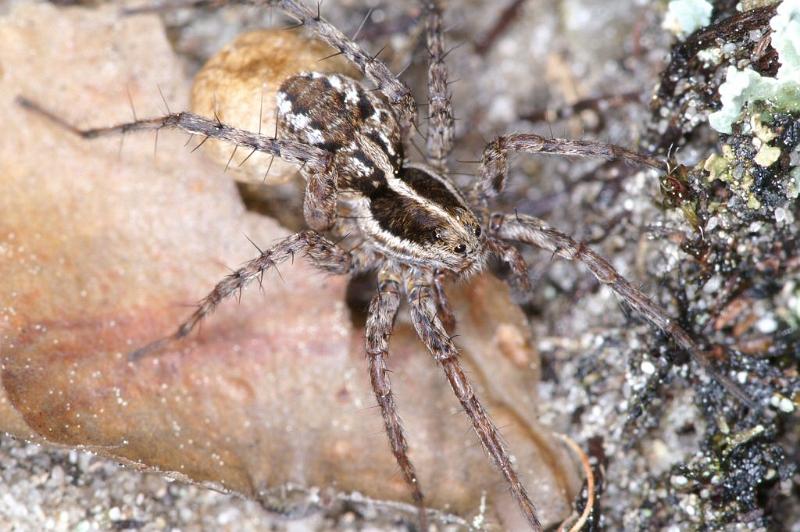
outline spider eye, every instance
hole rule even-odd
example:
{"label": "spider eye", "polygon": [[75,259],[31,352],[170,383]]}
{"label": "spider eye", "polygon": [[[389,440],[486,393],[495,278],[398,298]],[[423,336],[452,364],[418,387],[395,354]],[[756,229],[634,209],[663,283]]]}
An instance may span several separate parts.
{"label": "spider eye", "polygon": [[482,230],[480,226],[476,226],[474,230],[474,233],[476,237],[480,237],[481,236]]}
{"label": "spider eye", "polygon": [[457,245],[454,249],[455,252],[458,253],[464,253],[466,250],[466,245],[462,243],[462,244]]}

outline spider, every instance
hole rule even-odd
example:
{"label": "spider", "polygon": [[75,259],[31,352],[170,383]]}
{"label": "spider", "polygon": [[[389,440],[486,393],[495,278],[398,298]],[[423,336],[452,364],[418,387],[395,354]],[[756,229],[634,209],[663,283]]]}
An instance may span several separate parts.
{"label": "spider", "polygon": [[[370,90],[360,82],[339,74],[301,73],[284,81],[277,95],[278,129],[273,137],[228,126],[223,122],[184,112],[94,129],[78,129],[22,96],[18,103],[87,139],[139,130],[181,129],[297,163],[306,182],[303,214],[309,228],[283,239],[220,281],[176,331],[131,353],[133,360],[155,353],[164,346],[185,337],[225,299],[279,264],[299,254],[323,271],[344,276],[376,271],[379,286],[367,310],[366,343],[369,379],[382,414],[391,449],[418,509],[421,528],[427,529],[424,494],[409,453],[388,373],[389,339],[402,300],[406,300],[417,335],[443,371],[486,452],[499,469],[532,530],[542,530],[535,507],[520,480],[495,425],[480,402],[462,368],[451,334],[455,321],[443,287],[446,279],[462,280],[481,271],[491,256],[506,263],[511,273],[506,280],[517,293],[531,290],[527,265],[516,244],[528,244],[550,251],[553,255],[583,263],[598,280],[609,287],[636,312],[670,337],[739,400],[747,399],[731,380],[715,372],[708,357],[688,334],[644,294],[625,280],[609,263],[586,246],[531,216],[490,211],[490,202],[504,190],[510,154],[520,152],[621,159],[658,170],[665,168],[661,160],[609,144],[550,138],[521,133],[498,137],[484,148],[479,174],[470,190],[463,192],[448,177],[447,161],[454,140],[454,122],[447,82],[441,8],[435,0],[423,0],[428,52],[428,97],[427,164],[408,163],[404,151],[410,133],[418,121],[416,104],[409,88],[385,66],[314,11],[294,0],[236,0],[240,3],[277,6],[315,33],[355,65],[378,90]],[[358,240],[358,245],[346,250],[335,239],[347,234]],[[192,0],[181,5],[224,4],[224,0]]]}

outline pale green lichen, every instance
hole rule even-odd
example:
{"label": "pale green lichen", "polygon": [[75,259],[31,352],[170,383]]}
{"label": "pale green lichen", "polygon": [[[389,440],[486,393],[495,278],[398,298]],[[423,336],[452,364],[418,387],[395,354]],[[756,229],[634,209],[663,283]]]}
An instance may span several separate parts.
{"label": "pale green lichen", "polygon": [[764,123],[760,114],[755,114],[751,116],[750,125],[752,131],[758,140],[764,143],[768,143],[777,137],[776,133]]}
{"label": "pale green lichen", "polygon": [[728,67],[725,81],[719,89],[722,108],[709,116],[709,124],[720,133],[731,134],[733,124],[739,117],[744,105],[756,102],[765,102],[777,111],[790,112],[800,111],[800,0],[785,0],[778,6],[775,16],[769,21],[772,29],[771,43],[777,52],[781,65],[775,78],[762,76],[750,68],[741,71],[732,66]]}
{"label": "pale green lichen", "polygon": [[[702,162],[702,169],[707,172],[709,183],[718,180],[726,183],[731,191],[744,201],[745,205],[751,209],[759,209],[763,205],[753,189],[757,167],[767,168],[778,162],[784,153],[780,146],[772,146],[768,144],[778,138],[778,134],[768,122],[774,118],[768,113],[755,113],[750,115],[749,120],[741,123],[741,134],[749,136],[756,153],[750,157],[736,153],[733,147],[727,143],[723,145],[719,154],[712,154]],[[792,167],[788,174],[788,179],[784,188],[786,198],[791,200],[800,196],[800,144],[790,152],[789,162]],[[776,213],[776,218],[787,219],[787,211],[782,207]],[[747,137],[741,137],[738,142],[746,141]]]}
{"label": "pale green lichen", "polygon": [[754,158],[754,162],[760,166],[765,168],[775,163],[780,158],[781,152],[781,148],[770,146],[763,143]]}
{"label": "pale green lichen", "polygon": [[737,162],[733,149],[728,145],[722,145],[722,155],[713,154],[706,159],[703,164],[703,169],[709,173],[708,182],[719,180],[727,184],[729,189],[745,201],[748,208],[755,210],[761,208],[761,202],[752,191],[754,178],[749,168],[742,164]]}
{"label": "pale green lichen", "polygon": [[764,168],[768,167],[775,163],[781,156],[781,148],[767,145],[768,143],[776,138],[776,133],[763,123],[760,114],[755,114],[751,116],[750,123],[751,130],[755,137],[752,142],[758,149],[758,151],[753,159],[755,163]]}
{"label": "pale green lichen", "polygon": [[756,210],[760,208],[762,204],[761,203],[759,199],[754,195],[753,194],[749,194],[747,198],[747,207],[753,210]]}
{"label": "pale green lichen", "polygon": [[696,30],[709,24],[713,6],[705,0],[673,0],[669,2],[662,27],[680,37],[684,37],[690,34]]}
{"label": "pale green lichen", "polygon": [[703,169],[709,172],[709,181],[712,182],[715,180],[719,179],[723,181],[728,181],[731,179],[730,172],[734,159],[731,147],[727,145],[723,145],[722,150],[722,155],[713,154],[707,158],[704,164]]}
{"label": "pale green lichen", "polygon": [[778,53],[781,64],[777,75],[778,79],[794,76],[797,81],[800,70],[800,0],[785,0],[778,6],[775,16],[769,21],[773,31],[772,44]]}

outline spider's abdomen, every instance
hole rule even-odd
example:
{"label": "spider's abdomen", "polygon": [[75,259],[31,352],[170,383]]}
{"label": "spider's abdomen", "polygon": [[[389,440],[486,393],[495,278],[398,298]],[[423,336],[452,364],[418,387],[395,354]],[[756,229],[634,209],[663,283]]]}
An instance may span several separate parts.
{"label": "spider's abdomen", "polygon": [[277,96],[279,136],[315,146],[332,153],[337,185],[340,195],[354,210],[353,216],[365,237],[380,251],[404,262],[433,264],[440,268],[460,270],[479,260],[483,252],[480,227],[477,220],[458,190],[449,180],[424,166],[404,165],[401,129],[389,105],[374,92],[367,90],[356,81],[345,76],[315,73],[311,72],[291,77],[282,84]]}
{"label": "spider's abdomen", "polygon": [[[403,150],[400,128],[390,107],[373,91],[367,91],[357,81],[342,75],[311,72],[289,77],[281,86],[277,95],[278,119],[278,133],[280,137],[306,143],[336,154],[338,165],[353,166],[350,170],[355,172],[354,181],[359,177],[369,177],[375,169],[374,153],[363,146],[365,138],[386,156],[389,167],[398,169],[403,163]],[[340,188],[346,189],[350,183],[340,183]]]}

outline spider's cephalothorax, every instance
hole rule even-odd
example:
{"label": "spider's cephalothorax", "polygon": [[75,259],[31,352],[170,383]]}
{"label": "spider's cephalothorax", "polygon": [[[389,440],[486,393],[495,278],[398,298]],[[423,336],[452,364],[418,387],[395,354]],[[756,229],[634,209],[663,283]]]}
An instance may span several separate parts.
{"label": "spider's cephalothorax", "polygon": [[[458,351],[448,330],[454,322],[441,281],[443,276],[461,278],[479,269],[488,255],[493,255],[509,266],[507,280],[515,290],[530,290],[527,265],[513,243],[533,245],[566,259],[579,261],[641,316],[666,333],[706,371],[741,401],[750,402],[737,385],[715,371],[711,361],[685,330],[592,250],[530,215],[489,213],[489,202],[503,191],[509,154],[514,152],[545,153],[620,159],[661,170],[663,161],[612,145],[589,141],[546,138],[531,134],[513,134],[497,138],[485,148],[479,175],[466,198],[445,176],[454,135],[439,8],[435,0],[424,0],[429,54],[427,165],[409,164],[404,159],[404,138],[415,120],[416,110],[410,90],[379,61],[313,11],[294,0],[237,0],[241,3],[276,5],[348,58],[379,91],[366,90],[360,83],[344,76],[304,73],[285,80],[278,95],[279,135],[272,137],[228,126],[220,121],[185,112],[96,129],[80,130],[29,100],[20,97],[19,104],[86,138],[170,127],[213,138],[300,164],[306,183],[303,212],[310,229],[287,237],[220,281],[176,332],[131,354],[135,360],[187,335],[225,299],[279,263],[302,253],[319,269],[344,276],[370,270],[377,272],[378,290],[371,302],[366,325],[366,348],[370,379],[394,455],[420,513],[421,524],[426,528],[424,500],[392,393],[387,364],[390,337],[401,299],[405,297],[417,335],[440,366],[469,419],[481,444],[501,472],[532,529],[541,529],[535,510],[494,425],[480,403],[460,365]],[[325,234],[352,234],[361,244],[347,249],[329,239]]]}
{"label": "spider's cephalothorax", "polygon": [[312,72],[291,77],[283,83],[277,96],[279,137],[313,145],[333,154],[330,172],[336,180],[335,186],[341,200],[348,208],[363,236],[380,252],[400,262],[459,273],[479,269],[483,261],[484,249],[480,224],[462,195],[453,183],[427,166],[405,164],[401,130],[393,111],[376,93],[367,90],[356,81],[342,75],[329,75]]}

